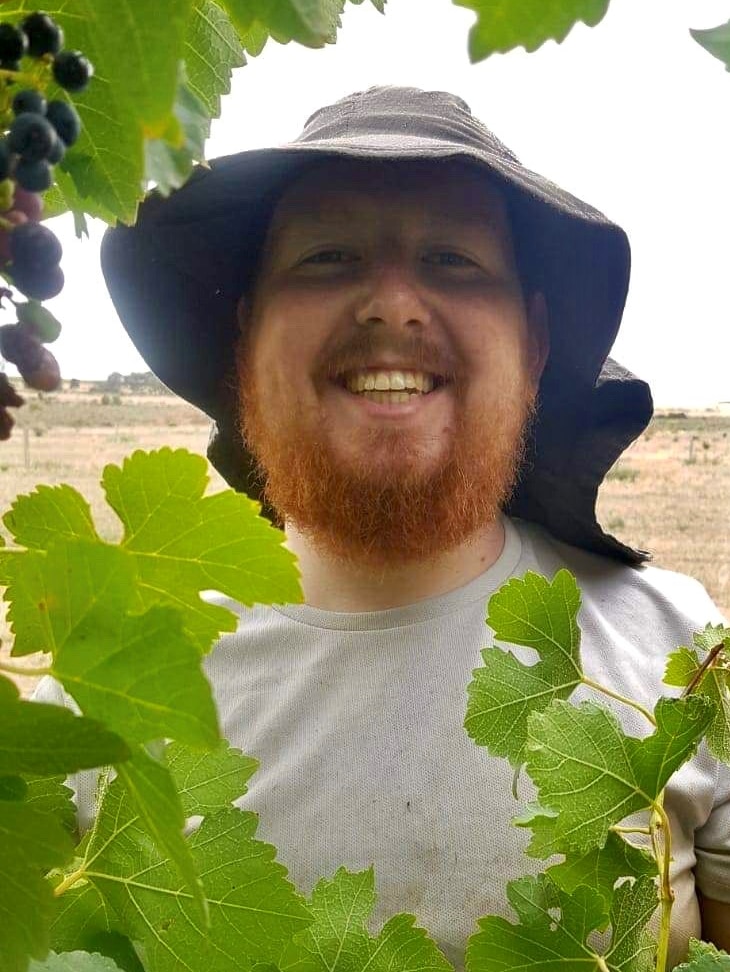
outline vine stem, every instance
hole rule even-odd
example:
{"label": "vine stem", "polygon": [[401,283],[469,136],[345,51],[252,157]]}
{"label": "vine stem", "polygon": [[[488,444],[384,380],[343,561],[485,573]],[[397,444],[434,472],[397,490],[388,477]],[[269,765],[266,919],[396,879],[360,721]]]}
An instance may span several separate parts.
{"label": "vine stem", "polygon": [[634,834],[651,835],[652,832],[650,827],[624,827],[615,825],[608,828],[613,832],[619,834]]}
{"label": "vine stem", "polygon": [[670,881],[670,869],[672,854],[671,829],[669,820],[663,805],[663,790],[652,808],[651,836],[654,853],[660,873],[660,890],[661,916],[657,947],[656,972],[666,972],[669,946],[671,915],[674,897]]}
{"label": "vine stem", "polygon": [[33,677],[38,677],[51,674],[51,668],[47,667],[34,668],[14,665],[8,662],[0,662],[0,671],[6,672],[10,674]]}
{"label": "vine stem", "polygon": [[620,694],[584,675],[581,680],[583,684],[605,695],[623,703],[639,712],[656,728],[657,724],[654,715],[646,708],[637,701]]}
{"label": "vine stem", "polygon": [[724,640],[713,647],[707,655],[682,693],[681,697],[684,698],[691,694],[700,682],[707,671],[714,666],[719,654],[723,649],[725,644]]}
{"label": "vine stem", "polygon": [[62,895],[82,878],[83,878],[86,872],[86,863],[85,863],[75,871],[68,875],[66,877],[61,883],[54,888],[53,893],[55,897],[59,897]]}

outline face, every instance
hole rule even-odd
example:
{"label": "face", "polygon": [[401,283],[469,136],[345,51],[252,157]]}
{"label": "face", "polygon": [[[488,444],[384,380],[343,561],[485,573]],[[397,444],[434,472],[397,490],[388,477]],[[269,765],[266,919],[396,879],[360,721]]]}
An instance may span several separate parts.
{"label": "face", "polygon": [[324,549],[342,558],[382,567],[432,557],[463,542],[494,519],[512,486],[546,351],[546,332],[538,301],[526,308],[515,264],[506,206],[500,194],[466,165],[452,161],[412,167],[345,161],[315,168],[288,189],[274,212],[252,304],[241,303],[238,360],[242,431],[267,480],[267,496],[274,507]]}

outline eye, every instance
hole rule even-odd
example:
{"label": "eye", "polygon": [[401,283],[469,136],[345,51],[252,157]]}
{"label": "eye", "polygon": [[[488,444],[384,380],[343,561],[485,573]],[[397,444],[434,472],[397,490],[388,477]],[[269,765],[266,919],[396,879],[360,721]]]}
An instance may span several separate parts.
{"label": "eye", "polygon": [[424,261],[430,264],[442,267],[472,267],[476,266],[475,262],[471,259],[462,254],[452,251],[440,251],[424,255]]}
{"label": "eye", "polygon": [[350,262],[356,258],[342,249],[325,249],[312,254],[301,261],[302,264],[318,265]]}

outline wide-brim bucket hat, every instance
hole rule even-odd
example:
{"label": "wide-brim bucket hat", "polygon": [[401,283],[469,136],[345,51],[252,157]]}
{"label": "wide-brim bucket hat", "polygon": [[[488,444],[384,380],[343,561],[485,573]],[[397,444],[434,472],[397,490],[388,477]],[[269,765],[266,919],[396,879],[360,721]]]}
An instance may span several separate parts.
{"label": "wide-brim bucket hat", "polygon": [[[136,224],[107,230],[101,252],[103,274],[121,321],[151,370],[174,392],[206,412],[215,423],[207,453],[213,464],[233,487],[263,501],[262,476],[240,436],[233,392],[234,345],[238,338],[237,303],[255,273],[272,209],[286,187],[308,167],[339,158],[416,162],[457,159],[476,165],[505,195],[520,266],[530,267],[547,299],[551,349],[540,386],[537,417],[531,428],[526,458],[506,513],[542,524],[559,540],[636,565],[649,557],[604,532],[596,519],[597,488],[620,455],[648,424],[653,410],[648,386],[608,357],[620,324],[629,282],[630,250],[625,232],[601,213],[528,168],[477,119],[463,100],[446,92],[382,86],[351,95],[312,114],[299,138],[282,146],[247,151],[216,159],[198,167],[184,186],[166,198],[152,191],[141,205]],[[263,502],[263,513],[276,522],[276,513]]]}

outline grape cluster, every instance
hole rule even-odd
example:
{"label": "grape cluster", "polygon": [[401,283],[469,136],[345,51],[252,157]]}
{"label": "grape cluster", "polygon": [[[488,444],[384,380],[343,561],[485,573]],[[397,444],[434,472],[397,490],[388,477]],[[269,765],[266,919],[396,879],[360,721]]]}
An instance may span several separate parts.
{"label": "grape cluster", "polygon": [[[52,81],[65,91],[74,94],[86,89],[94,69],[82,52],[64,49],[64,35],[60,26],[44,11],[27,15],[19,24],[0,23],[0,273],[21,293],[31,300],[26,304],[17,303],[10,290],[2,289],[0,297],[9,297],[18,314],[18,323],[0,327],[0,354],[17,367],[27,384],[42,391],[54,390],[61,380],[57,363],[44,344],[55,339],[57,321],[36,302],[55,297],[63,288],[64,278],[60,265],[63,248],[53,232],[40,223],[43,207],[41,195],[53,185],[53,168],[81,135],[80,118],[70,101],[63,98],[47,101],[45,92]],[[6,408],[23,403],[0,373],[0,439],[6,438],[13,423]],[[56,323],[51,327],[43,313]]]}

